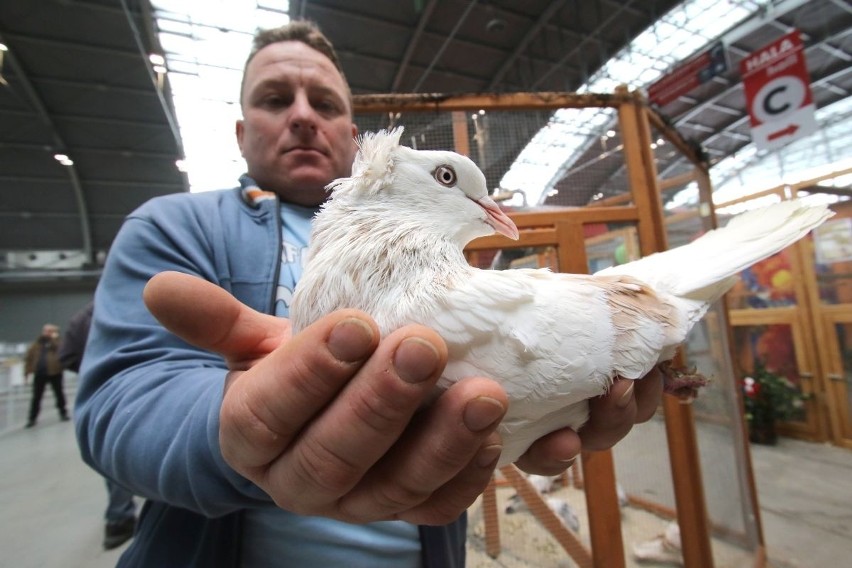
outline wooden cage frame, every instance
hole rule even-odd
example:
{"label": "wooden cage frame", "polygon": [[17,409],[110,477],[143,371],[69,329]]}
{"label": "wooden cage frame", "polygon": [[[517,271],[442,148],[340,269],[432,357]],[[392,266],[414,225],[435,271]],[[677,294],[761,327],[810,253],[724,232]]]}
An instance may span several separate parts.
{"label": "wooden cage frame", "polygon": [[[668,249],[661,197],[661,190],[695,181],[698,185],[705,228],[715,227],[709,166],[695,148],[650,107],[640,93],[619,87],[614,94],[536,93],[450,95],[429,94],[392,95],[359,95],[354,97],[355,114],[424,111],[452,112],[455,151],[470,155],[466,116],[473,110],[554,110],[562,108],[610,107],[616,109],[620,125],[630,193],[591,206],[534,212],[522,211],[509,213],[521,232],[521,238],[515,242],[501,236],[484,237],[469,244],[466,253],[475,256],[478,251],[550,245],[555,248],[561,272],[587,273],[583,226],[592,223],[635,223],[641,255]],[[591,551],[587,551],[578,540],[558,534],[559,528],[550,529],[553,522],[560,523],[545,506],[530,495],[524,479],[512,465],[502,468],[501,473],[529,503],[531,510],[581,567],[618,568],[626,565],[612,451],[582,453],[582,475],[588,506]],[[693,408],[674,396],[664,394],[663,407],[677,517],[681,535],[683,560],[690,568],[710,568],[714,565],[711,544],[711,529],[702,480]],[[693,163],[692,172],[667,180],[659,180],[651,147],[653,128]],[[754,566],[765,566],[765,547],[750,457],[746,451],[744,458],[751,507],[754,512],[758,542]],[[496,501],[486,492],[483,503],[486,517],[496,515]],[[487,544],[487,552],[493,556],[499,551],[499,539]]]}

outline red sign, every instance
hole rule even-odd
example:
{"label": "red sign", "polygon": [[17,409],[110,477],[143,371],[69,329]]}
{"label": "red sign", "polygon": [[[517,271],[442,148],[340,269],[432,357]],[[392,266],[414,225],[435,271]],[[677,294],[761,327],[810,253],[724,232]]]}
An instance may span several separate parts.
{"label": "red sign", "polygon": [[719,41],[709,49],[694,57],[661,78],[648,88],[648,101],[663,106],[692,90],[696,87],[727,70],[727,61],[723,44]]}
{"label": "red sign", "polygon": [[795,30],[744,58],[740,63],[740,67],[754,141],[758,148],[777,148],[797,138],[808,135],[816,131],[815,109],[809,83],[809,77],[799,32]]}

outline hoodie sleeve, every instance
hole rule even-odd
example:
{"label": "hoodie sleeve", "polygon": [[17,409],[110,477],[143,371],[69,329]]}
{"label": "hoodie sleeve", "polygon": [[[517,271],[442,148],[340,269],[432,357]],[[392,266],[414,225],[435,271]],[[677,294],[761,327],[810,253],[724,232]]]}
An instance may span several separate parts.
{"label": "hoodie sleeve", "polygon": [[228,288],[229,276],[225,273],[215,238],[224,238],[217,214],[206,214],[183,195],[150,202],[127,219],[113,243],[95,297],[95,306],[76,404],[75,418],[78,441],[83,459],[96,470],[140,496],[215,517],[240,509],[272,502],[264,492],[230,468],[223,460],[218,442],[219,414],[227,368],[220,356],[190,346],[163,328],[143,304],[142,291],[151,276],[170,269],[198,276]]}

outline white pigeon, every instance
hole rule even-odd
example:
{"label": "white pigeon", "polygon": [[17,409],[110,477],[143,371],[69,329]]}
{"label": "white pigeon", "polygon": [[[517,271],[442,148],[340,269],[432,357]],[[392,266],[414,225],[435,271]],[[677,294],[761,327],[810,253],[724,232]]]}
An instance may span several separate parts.
{"label": "white pigeon", "polygon": [[[553,496],[542,496],[548,507],[558,516],[565,526],[574,532],[579,534],[580,528],[580,523],[578,515],[567,499]],[[509,497],[504,508],[505,514],[512,514],[522,512],[529,511],[529,507],[525,500],[517,493]]]}
{"label": "white pigeon", "polygon": [[331,182],[332,195],[315,218],[307,260],[290,309],[295,332],[336,309],[357,308],[373,316],[383,335],[412,322],[426,325],[440,334],[449,348],[449,361],[437,387],[444,388],[467,376],[486,376],[501,382],[509,397],[509,409],[499,428],[505,445],[498,466],[516,461],[539,437],[563,427],[580,428],[588,418],[588,400],[606,392],[616,376],[641,379],[659,363],[670,360],[693,326],[734,282],[736,273],[796,241],[832,214],[824,207],[808,207],[792,200],[734,218],[726,228],[709,232],[688,245],[589,275],[554,273],[547,270],[481,270],[467,265],[462,248],[474,238],[500,233],[517,240],[519,230],[489,196],[484,175],[470,159],[450,151],[418,151],[399,145],[402,128],[362,136],[351,176]]}

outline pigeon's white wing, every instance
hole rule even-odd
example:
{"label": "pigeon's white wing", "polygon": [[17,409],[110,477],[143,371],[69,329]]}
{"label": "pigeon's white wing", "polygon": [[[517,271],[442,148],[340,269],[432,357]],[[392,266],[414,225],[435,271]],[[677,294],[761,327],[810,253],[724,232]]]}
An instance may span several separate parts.
{"label": "pigeon's white wing", "polygon": [[431,324],[449,344],[467,345],[478,344],[491,339],[496,329],[504,330],[507,316],[519,313],[533,305],[535,298],[535,289],[524,279],[512,278],[501,272],[475,270],[471,272],[472,277],[450,290],[434,313],[434,320]]}
{"label": "pigeon's white wing", "polygon": [[555,274],[542,270],[509,270],[505,271],[474,271],[462,285],[448,292],[439,303],[429,321],[423,321],[444,337],[450,352],[450,361],[445,371],[443,387],[467,376],[487,376],[499,381],[506,389],[510,402],[509,411],[501,426],[505,444],[502,461],[516,459],[534,441],[545,434],[565,426],[579,428],[587,418],[587,399],[604,393],[617,373],[632,378],[644,376],[653,366],[663,345],[667,343],[665,319],[671,310],[658,306],[649,312],[635,299],[642,294],[633,281],[614,278],[600,279],[583,275]]}

